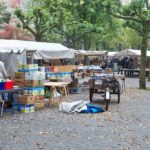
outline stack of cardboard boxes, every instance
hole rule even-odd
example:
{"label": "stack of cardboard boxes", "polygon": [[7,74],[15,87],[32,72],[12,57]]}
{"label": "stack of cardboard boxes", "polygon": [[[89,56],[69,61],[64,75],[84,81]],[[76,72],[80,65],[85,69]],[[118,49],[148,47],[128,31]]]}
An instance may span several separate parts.
{"label": "stack of cardboard boxes", "polygon": [[44,86],[45,76],[45,72],[39,72],[38,69],[38,65],[36,64],[30,64],[28,65],[19,65],[18,67],[18,71],[15,75],[15,85],[20,87],[24,87],[24,91],[23,95],[19,96],[19,100],[20,108],[21,112],[27,113],[28,112],[34,112],[35,109],[43,109],[44,107]]}

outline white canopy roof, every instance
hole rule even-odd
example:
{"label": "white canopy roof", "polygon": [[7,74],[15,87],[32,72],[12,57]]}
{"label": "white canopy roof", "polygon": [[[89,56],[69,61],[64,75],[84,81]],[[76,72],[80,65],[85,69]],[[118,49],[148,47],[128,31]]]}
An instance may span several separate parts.
{"label": "white canopy roof", "polygon": [[96,51],[86,50],[88,51],[84,50],[74,50],[76,54],[86,56],[96,56],[103,55],[107,54],[107,51]]}
{"label": "white canopy roof", "polygon": [[33,58],[36,59],[51,59],[68,58],[74,58],[74,52],[73,50],[66,47],[58,43],[54,43],[38,42],[30,41],[12,40],[4,40],[0,39],[0,52],[5,53],[11,53],[9,52],[19,53],[17,52],[22,53],[24,51],[34,51]]}
{"label": "white canopy roof", "polygon": [[[140,56],[141,54],[141,50],[128,49],[124,49],[126,50],[123,50],[115,54],[115,56]],[[147,51],[147,55],[149,58],[150,54],[150,51]]]}
{"label": "white canopy roof", "polygon": [[119,52],[113,51],[108,51],[107,55],[108,53],[108,56],[113,56]]}

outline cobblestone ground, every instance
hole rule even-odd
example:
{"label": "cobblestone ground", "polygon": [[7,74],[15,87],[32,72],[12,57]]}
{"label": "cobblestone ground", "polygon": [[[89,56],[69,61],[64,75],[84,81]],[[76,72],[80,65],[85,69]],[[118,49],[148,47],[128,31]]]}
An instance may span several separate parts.
{"label": "cobblestone ground", "polygon": [[[117,101],[115,96],[112,97],[111,103],[108,111],[103,113],[95,114],[69,114],[63,113],[58,111],[58,107],[47,108],[43,110],[28,114],[15,114],[14,116],[10,114],[5,114],[0,120],[0,150],[35,150],[39,149],[50,150],[150,150],[150,91],[146,90],[144,91],[138,89],[138,79],[126,79],[126,90],[121,96],[121,103],[117,105]],[[81,94],[69,95],[69,99],[73,101],[78,100],[88,100],[88,90],[84,89]],[[100,105],[104,108],[103,101],[104,100],[100,100],[100,96],[96,95],[94,98],[96,105]],[[150,88],[150,82],[146,85]]]}

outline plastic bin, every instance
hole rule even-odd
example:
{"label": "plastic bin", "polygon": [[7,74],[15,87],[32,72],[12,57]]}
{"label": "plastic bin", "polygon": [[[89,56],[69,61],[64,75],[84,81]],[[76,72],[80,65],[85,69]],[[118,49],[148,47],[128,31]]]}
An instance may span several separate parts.
{"label": "plastic bin", "polygon": [[4,90],[4,88],[5,82],[0,82],[0,90]]}
{"label": "plastic bin", "polygon": [[14,83],[14,81],[12,80],[8,81],[6,81],[4,85],[4,89],[6,90],[13,89]]}

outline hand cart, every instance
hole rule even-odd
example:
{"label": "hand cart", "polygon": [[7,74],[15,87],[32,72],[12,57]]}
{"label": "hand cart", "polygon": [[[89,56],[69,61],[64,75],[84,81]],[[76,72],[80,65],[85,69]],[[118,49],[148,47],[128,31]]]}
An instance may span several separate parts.
{"label": "hand cart", "polygon": [[99,78],[95,77],[94,77],[91,79],[89,81],[90,88],[89,89],[89,96],[91,103],[93,99],[93,94],[96,93],[102,94],[104,98],[104,99],[106,102],[106,110],[108,110],[109,102],[110,104],[111,94],[116,94],[118,98],[118,103],[120,103],[120,100],[121,90],[119,81],[113,76],[106,76],[102,77]]}

